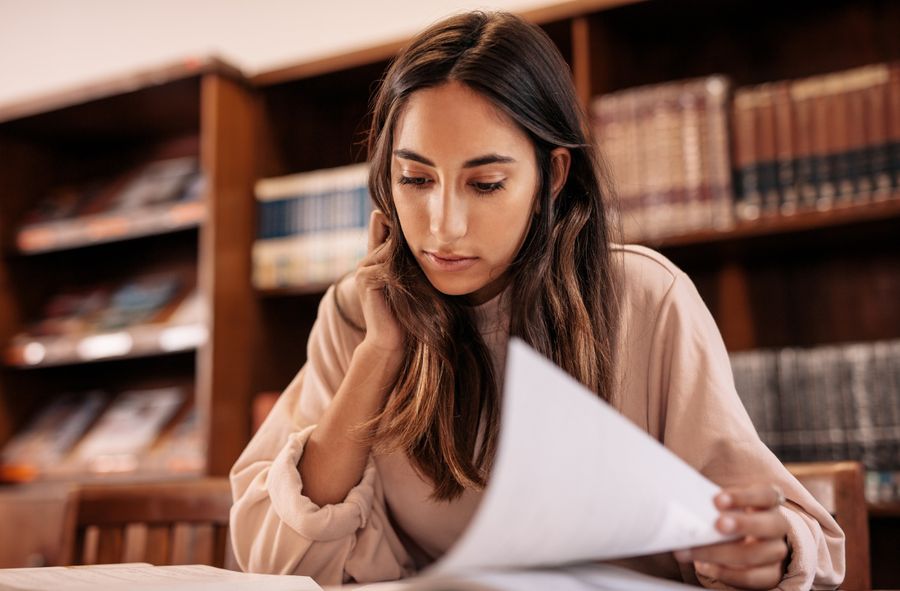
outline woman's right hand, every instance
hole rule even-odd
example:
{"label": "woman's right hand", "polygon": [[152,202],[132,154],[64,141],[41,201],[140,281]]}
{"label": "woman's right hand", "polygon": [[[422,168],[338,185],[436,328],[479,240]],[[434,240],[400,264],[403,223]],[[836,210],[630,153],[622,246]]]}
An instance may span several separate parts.
{"label": "woman's right hand", "polygon": [[401,353],[405,342],[405,333],[387,304],[383,288],[386,284],[388,247],[388,241],[392,239],[386,216],[379,210],[374,210],[370,218],[367,254],[358,264],[356,274],[356,284],[365,320],[366,332],[364,342],[385,352]]}

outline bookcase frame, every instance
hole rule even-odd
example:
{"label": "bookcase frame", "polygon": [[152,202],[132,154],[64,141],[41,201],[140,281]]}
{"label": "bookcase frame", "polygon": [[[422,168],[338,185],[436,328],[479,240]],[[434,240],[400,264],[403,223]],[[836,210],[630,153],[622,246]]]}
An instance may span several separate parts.
{"label": "bookcase frame", "polygon": [[[522,13],[546,31],[570,65],[576,90],[585,110],[596,95],[641,85],[720,73],[728,75],[737,86],[818,75],[868,64],[900,59],[900,5],[882,0],[809,2],[680,0],[676,1],[575,1]],[[707,230],[646,242],[674,261],[690,275],[714,315],[729,351],[900,338],[900,218],[900,199],[737,224],[727,231]],[[261,171],[264,176],[277,176],[365,160],[362,142],[367,125],[368,101],[389,60],[406,42],[404,38],[373,47],[261,73],[252,79],[262,100]],[[261,316],[254,383],[255,392],[281,391],[305,359],[305,341],[315,315],[317,285],[258,292]],[[887,563],[878,560],[900,532],[900,516],[895,505],[872,506],[874,583],[886,586],[898,584]]]}
{"label": "bookcase frame", "polygon": [[[251,246],[254,233],[252,187],[256,174],[253,152],[257,105],[253,90],[239,71],[218,59],[189,60],[0,108],[0,183],[5,187],[0,206],[0,339],[5,344],[33,318],[38,306],[60,286],[62,278],[77,278],[81,272],[102,276],[108,268],[121,273],[183,265],[192,267],[200,297],[209,315],[206,343],[192,352],[167,355],[151,351],[118,360],[86,363],[74,359],[56,368],[0,367],[0,442],[4,442],[54,394],[79,387],[139,387],[161,380],[183,385],[192,395],[207,452],[202,473],[132,473],[114,480],[164,479],[182,476],[225,475],[249,437],[250,355],[254,299],[249,283]],[[57,183],[73,180],[73,175],[102,174],[108,166],[122,165],[122,152],[141,154],[146,148],[181,138],[192,144],[206,179],[203,220],[174,232],[162,231],[147,236],[29,256],[17,251],[16,234],[21,217]]]}

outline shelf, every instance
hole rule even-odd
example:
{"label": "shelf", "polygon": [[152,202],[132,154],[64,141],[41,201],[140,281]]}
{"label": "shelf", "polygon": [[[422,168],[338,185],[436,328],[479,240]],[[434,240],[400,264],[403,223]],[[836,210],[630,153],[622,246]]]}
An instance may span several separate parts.
{"label": "shelf", "polygon": [[215,73],[241,80],[243,75],[238,69],[214,57],[192,57],[159,67],[150,68],[57,92],[50,93],[27,100],[18,101],[0,105],[0,123],[21,119],[91,102],[101,99],[118,96],[209,73]]}
{"label": "shelf", "polygon": [[868,503],[868,512],[870,517],[885,517],[900,518],[900,501],[893,501],[895,502],[877,503]]}
{"label": "shelf", "polygon": [[265,297],[283,297],[313,295],[321,295],[325,293],[329,287],[335,283],[340,278],[336,277],[333,281],[310,283],[302,285],[271,288],[257,288],[258,295]]}
{"label": "shelf", "polygon": [[17,244],[19,251],[25,254],[35,254],[162,234],[197,227],[202,223],[206,215],[206,206],[201,200],[182,203],[167,204],[123,212],[109,212],[69,219],[28,225],[20,229],[17,235]]}
{"label": "shelf", "polygon": [[79,364],[105,360],[138,358],[194,350],[205,344],[208,337],[208,327],[199,323],[155,324],[132,326],[118,331],[93,334],[36,338],[29,340],[21,340],[7,347],[3,359],[8,367],[32,368]]}
{"label": "shelf", "polygon": [[841,227],[896,218],[900,218],[900,194],[894,194],[891,198],[883,201],[863,203],[839,207],[826,211],[800,212],[792,215],[774,216],[747,222],[739,222],[733,227],[726,230],[704,230],[652,239],[641,239],[640,243],[659,249],[713,245],[753,238],[791,234],[824,229]]}

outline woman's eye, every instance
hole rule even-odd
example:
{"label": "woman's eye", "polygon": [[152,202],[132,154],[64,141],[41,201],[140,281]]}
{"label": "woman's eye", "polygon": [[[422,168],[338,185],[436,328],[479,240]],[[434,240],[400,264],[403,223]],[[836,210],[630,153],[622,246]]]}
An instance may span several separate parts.
{"label": "woman's eye", "polygon": [[504,185],[502,181],[498,181],[496,182],[476,182],[472,183],[477,192],[487,194],[495,192],[503,189]]}
{"label": "woman's eye", "polygon": [[424,188],[430,180],[424,177],[416,177],[400,176],[398,182],[401,185],[411,185],[417,188]]}

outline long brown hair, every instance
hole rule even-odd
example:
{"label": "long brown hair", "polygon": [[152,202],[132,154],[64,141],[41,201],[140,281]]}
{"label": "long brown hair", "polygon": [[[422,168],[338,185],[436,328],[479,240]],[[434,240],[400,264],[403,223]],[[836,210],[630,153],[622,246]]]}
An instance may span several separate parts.
{"label": "long brown hair", "polygon": [[[611,232],[598,173],[599,163],[584,112],[577,101],[568,67],[543,30],[510,13],[473,12],[444,19],[415,37],[391,64],[374,99],[368,142],[369,188],[377,207],[388,216],[392,228],[401,228],[392,198],[391,161],[396,121],[412,92],[451,81],[461,82],[480,93],[518,124],[533,142],[539,174],[536,211],[523,244],[510,267],[510,286],[515,298],[511,308],[510,334],[518,336],[607,401],[612,397],[618,308],[610,250]],[[404,361],[393,392],[382,411],[366,427],[376,452],[407,452],[417,470],[435,484],[433,499],[448,500],[458,497],[465,488],[483,489],[496,449],[500,404],[494,367],[464,296],[447,296],[435,290],[419,267],[400,231],[394,231],[390,243],[387,302],[408,335]],[[569,175],[556,200],[551,195],[551,150],[566,146],[572,154]],[[481,444],[476,446],[480,426],[483,430]]]}

